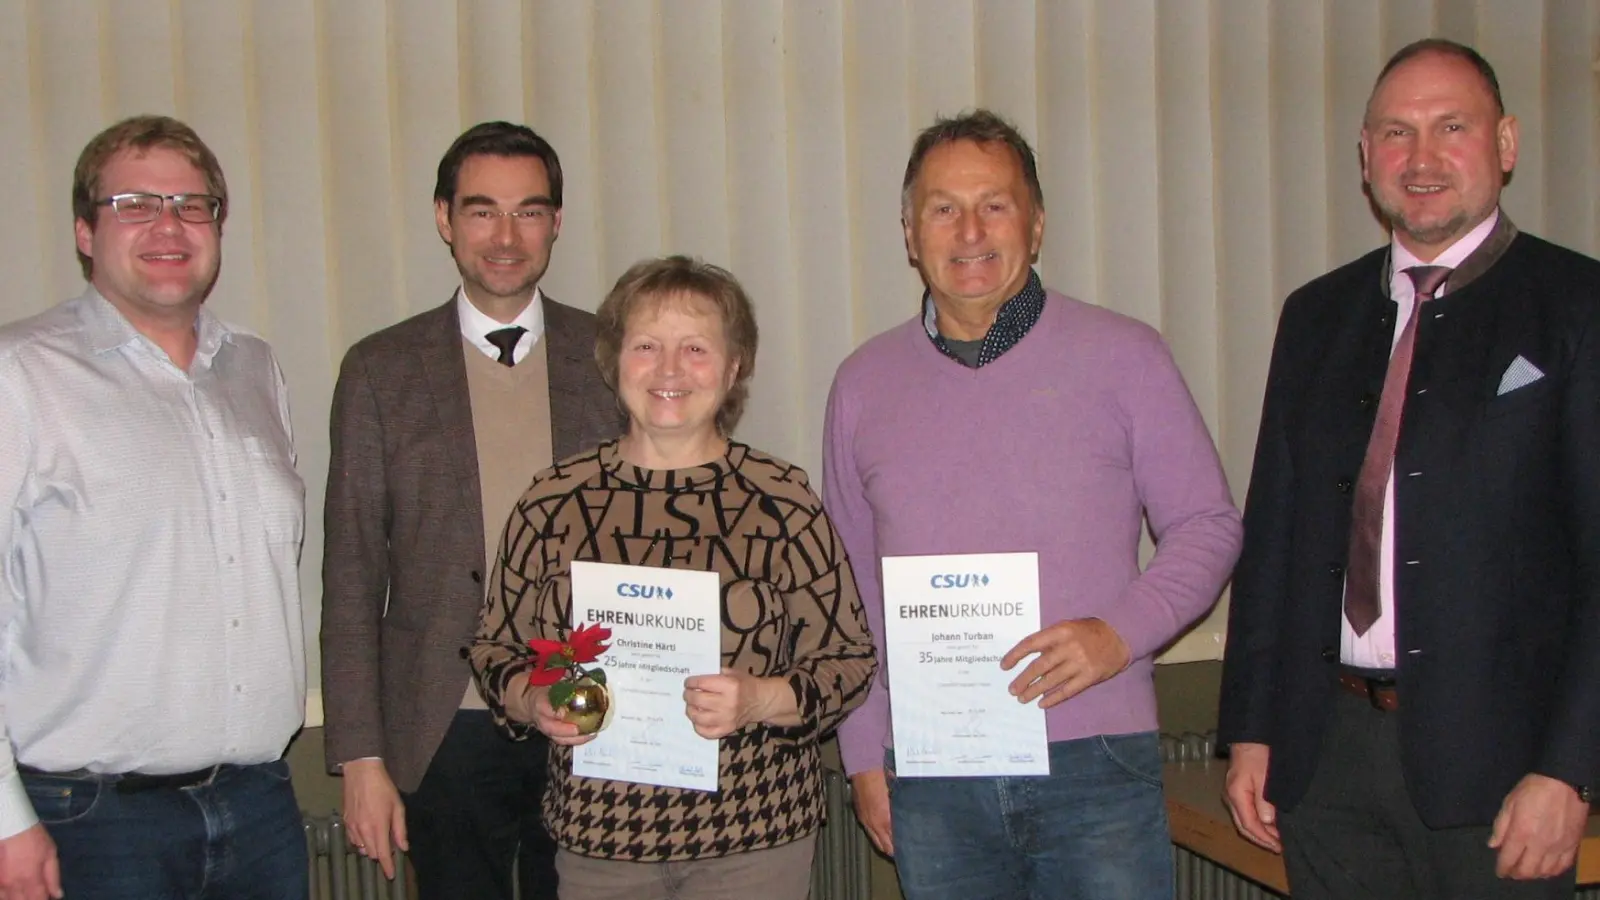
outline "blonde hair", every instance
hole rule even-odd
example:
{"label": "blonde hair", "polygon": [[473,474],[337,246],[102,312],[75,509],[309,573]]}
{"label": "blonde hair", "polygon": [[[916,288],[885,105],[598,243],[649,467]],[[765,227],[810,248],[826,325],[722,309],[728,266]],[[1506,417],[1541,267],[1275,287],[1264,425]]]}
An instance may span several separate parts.
{"label": "blonde hair", "polygon": [[[173,150],[185,157],[203,176],[207,192],[221,199],[216,221],[219,232],[227,213],[228,193],[222,169],[215,155],[190,126],[169,116],[143,115],[124,119],[96,135],[81,152],[75,167],[72,188],[72,207],[74,218],[85,222],[92,232],[96,226],[102,191],[101,179],[107,166],[123,151],[146,152],[156,148]],[[77,255],[85,279],[92,279],[93,260],[80,251]]]}
{"label": "blonde hair", "polygon": [[751,301],[735,277],[723,268],[681,255],[638,261],[621,276],[597,311],[596,363],[607,386],[617,393],[621,348],[628,321],[645,303],[660,302],[676,297],[690,297],[704,301],[715,309],[721,320],[731,362],[736,366],[735,379],[715,417],[716,427],[724,436],[731,434],[741,416],[748,394],[748,382],[754,371],[759,334]]}

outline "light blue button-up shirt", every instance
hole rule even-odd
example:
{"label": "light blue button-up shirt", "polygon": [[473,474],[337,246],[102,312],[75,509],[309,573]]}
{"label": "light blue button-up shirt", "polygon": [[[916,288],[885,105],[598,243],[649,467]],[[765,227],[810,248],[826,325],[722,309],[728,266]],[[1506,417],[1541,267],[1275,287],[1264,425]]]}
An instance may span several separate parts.
{"label": "light blue button-up shirt", "polygon": [[185,373],[91,287],[84,295],[0,330],[0,599],[0,768],[0,838],[22,831],[36,821],[16,770],[17,762],[48,771],[177,773],[223,763],[251,764],[277,759],[303,720],[306,670],[297,570],[304,525],[304,484],[296,472],[283,375],[266,342],[201,311],[194,362]]}

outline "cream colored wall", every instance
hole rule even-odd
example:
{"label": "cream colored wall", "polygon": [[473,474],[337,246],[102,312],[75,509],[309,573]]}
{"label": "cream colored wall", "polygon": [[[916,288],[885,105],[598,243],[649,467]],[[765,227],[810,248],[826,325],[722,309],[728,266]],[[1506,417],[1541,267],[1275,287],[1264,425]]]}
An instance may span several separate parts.
{"label": "cream colored wall", "polygon": [[[1361,106],[1382,58],[1403,43],[1432,32],[1476,43],[1500,69],[1509,107],[1523,118],[1523,159],[1505,203],[1520,226],[1592,254],[1600,243],[1596,54],[1600,49],[1600,3],[1587,0],[455,0],[0,0],[0,320],[24,316],[79,291],[68,202],[70,167],[86,139],[118,117],[153,110],[191,121],[222,157],[233,193],[222,276],[211,303],[272,339],[288,373],[311,520],[303,565],[309,633],[317,626],[328,403],[340,356],[356,338],[444,300],[456,277],[429,215],[434,165],[465,126],[493,116],[529,122],[558,146],[568,172],[565,225],[545,287],[556,297],[591,309],[626,265],[643,255],[688,251],[734,269],[756,298],[765,338],[742,438],[817,470],[823,401],[835,366],[858,342],[913,313],[918,290],[898,229],[899,182],[911,137],[936,114],[986,104],[1017,120],[1039,150],[1049,221],[1040,267],[1048,284],[1155,324],[1165,333],[1220,446],[1236,494],[1242,501],[1277,306],[1288,289],[1383,240],[1361,196],[1355,142]],[[1221,636],[1208,625],[1177,646],[1172,659],[1215,658]]]}

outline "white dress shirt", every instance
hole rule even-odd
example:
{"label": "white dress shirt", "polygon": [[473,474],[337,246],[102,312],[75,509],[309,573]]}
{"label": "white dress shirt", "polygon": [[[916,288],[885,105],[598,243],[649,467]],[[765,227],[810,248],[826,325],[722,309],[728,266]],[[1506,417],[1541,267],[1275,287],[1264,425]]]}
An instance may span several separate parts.
{"label": "white dress shirt", "polygon": [[[1361,668],[1385,670],[1396,668],[1394,568],[1394,472],[1391,468],[1386,490],[1379,550],[1379,617],[1364,635],[1357,635],[1347,618],[1341,616],[1341,662]],[[1487,239],[1500,215],[1497,210],[1432,261],[1423,263],[1397,240],[1391,242],[1390,296],[1398,305],[1391,347],[1391,354],[1415,305],[1414,284],[1405,269],[1425,265],[1456,268]]]}
{"label": "white dress shirt", "polygon": [[202,311],[197,324],[198,349],[186,373],[91,287],[85,294],[31,318],[0,328],[0,497],[9,510],[0,520],[0,729],[0,838],[17,833],[36,821],[15,766],[19,763],[47,771],[174,774],[222,763],[251,764],[277,760],[304,719],[306,672],[297,568],[304,527],[304,484],[296,473],[283,376],[267,343]]}
{"label": "white dress shirt", "polygon": [[502,323],[485,314],[468,300],[465,284],[457,291],[457,308],[463,338],[492,359],[498,359],[500,350],[485,337],[491,332],[514,326],[521,326],[527,330],[520,338],[513,350],[513,363],[520,363],[531,351],[543,334],[544,324],[542,306],[542,293],[536,288],[531,300],[518,316],[511,323]]}

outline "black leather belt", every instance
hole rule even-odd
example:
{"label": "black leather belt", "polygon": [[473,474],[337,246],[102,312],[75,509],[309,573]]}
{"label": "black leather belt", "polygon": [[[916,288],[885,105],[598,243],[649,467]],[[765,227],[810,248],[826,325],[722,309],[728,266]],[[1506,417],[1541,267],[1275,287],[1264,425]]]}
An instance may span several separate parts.
{"label": "black leather belt", "polygon": [[1376,678],[1342,670],[1338,675],[1338,682],[1343,690],[1364,698],[1375,708],[1387,712],[1394,712],[1399,709],[1400,703],[1395,681],[1391,678]]}
{"label": "black leather belt", "polygon": [[18,765],[18,771],[27,774],[111,783],[119,793],[136,793],[154,790],[181,789],[208,784],[223,767],[219,765],[188,772],[168,774],[125,773],[121,774],[96,773],[81,769],[68,772],[51,772],[25,765]]}

